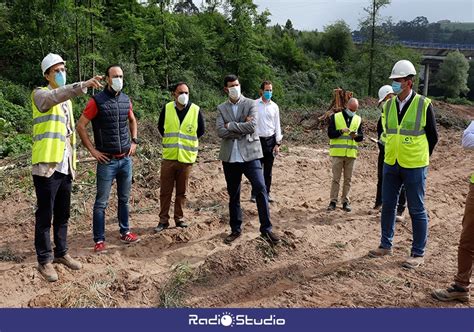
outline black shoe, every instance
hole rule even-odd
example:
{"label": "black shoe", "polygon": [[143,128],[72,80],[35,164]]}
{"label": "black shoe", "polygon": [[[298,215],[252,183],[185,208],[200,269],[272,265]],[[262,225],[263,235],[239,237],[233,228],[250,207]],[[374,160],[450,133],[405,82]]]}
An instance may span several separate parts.
{"label": "black shoe", "polygon": [[268,196],[268,202],[272,203],[276,201],[269,195]]}
{"label": "black shoe", "polygon": [[239,232],[232,232],[231,234],[227,236],[224,240],[224,243],[229,244],[230,244],[234,241],[239,237],[241,236],[241,233]]}
{"label": "black shoe", "polygon": [[185,228],[189,227],[188,226],[188,224],[186,222],[182,221],[176,221],[176,227]]}
{"label": "black shoe", "polygon": [[350,204],[346,202],[347,203],[343,203],[343,210],[347,212],[351,212],[352,210]]}
{"label": "black shoe", "polygon": [[169,224],[160,223],[156,226],[158,227],[155,227],[154,232],[157,233],[158,233],[169,227]]}
{"label": "black shoe", "polygon": [[250,201],[254,203],[256,203],[256,196],[252,195],[251,196]]}
{"label": "black shoe", "polygon": [[373,208],[375,210],[380,210],[382,207],[382,203],[376,203]]}
{"label": "black shoe", "polygon": [[270,232],[261,233],[261,237],[266,240],[272,243],[272,244],[276,244],[280,242],[281,240],[277,235],[270,231]]}
{"label": "black shoe", "polygon": [[336,202],[330,202],[329,206],[327,208],[328,211],[332,211],[336,209]]}

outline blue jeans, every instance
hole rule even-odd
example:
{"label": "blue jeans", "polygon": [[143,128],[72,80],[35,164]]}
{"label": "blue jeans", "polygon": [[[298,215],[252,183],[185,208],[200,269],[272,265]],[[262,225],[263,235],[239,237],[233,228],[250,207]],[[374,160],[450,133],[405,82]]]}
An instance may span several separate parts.
{"label": "blue jeans", "polygon": [[252,161],[240,163],[233,163],[223,162],[223,166],[229,198],[229,210],[231,231],[239,233],[241,232],[242,219],[242,213],[240,203],[240,196],[242,175],[246,176],[250,182],[252,187],[252,192],[256,193],[256,201],[260,224],[260,232],[263,233],[269,232],[273,229],[270,220],[268,197],[263,175],[261,162],[257,159]]}
{"label": "blue jeans", "polygon": [[116,180],[117,186],[118,208],[118,219],[121,236],[129,231],[129,201],[132,178],[132,160],[129,156],[122,159],[112,159],[106,163],[98,163],[96,176],[97,190],[96,198],[93,211],[93,230],[94,242],[105,241],[105,210],[108,204],[109,197],[113,181]]}
{"label": "blue jeans", "polygon": [[424,204],[424,200],[426,185],[427,167],[416,168],[412,169],[403,168],[396,163],[392,166],[384,163],[383,173],[382,196],[381,235],[381,247],[387,249],[391,248],[395,230],[395,225],[396,209],[402,183],[405,187],[409,213],[412,220],[412,227],[413,237],[411,255],[420,256],[424,255],[428,234],[428,219]]}

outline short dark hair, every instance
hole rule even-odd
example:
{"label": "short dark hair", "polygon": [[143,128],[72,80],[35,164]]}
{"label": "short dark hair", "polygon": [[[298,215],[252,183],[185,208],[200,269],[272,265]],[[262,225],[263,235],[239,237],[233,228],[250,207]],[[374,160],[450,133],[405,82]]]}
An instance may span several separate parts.
{"label": "short dark hair", "polygon": [[415,76],[416,75],[410,75],[404,78],[407,80],[412,81],[413,81]]}
{"label": "short dark hair", "polygon": [[239,79],[238,78],[237,76],[233,74],[228,74],[230,75],[225,76],[224,81],[224,87],[227,87],[227,83],[229,82],[233,82]]}
{"label": "short dark hair", "polygon": [[105,72],[105,76],[108,77],[109,77],[109,70],[114,67],[118,67],[120,68],[122,67],[118,64],[111,64],[113,65],[109,65],[106,70]]}
{"label": "short dark hair", "polygon": [[262,82],[260,88],[262,90],[264,90],[265,86],[268,85],[272,85],[272,82],[270,80],[266,80]]}
{"label": "short dark hair", "polygon": [[175,93],[173,92],[176,92],[177,88],[182,85],[186,85],[188,88],[189,90],[189,86],[186,82],[182,81],[179,81],[179,82],[173,85],[171,91],[171,92]]}

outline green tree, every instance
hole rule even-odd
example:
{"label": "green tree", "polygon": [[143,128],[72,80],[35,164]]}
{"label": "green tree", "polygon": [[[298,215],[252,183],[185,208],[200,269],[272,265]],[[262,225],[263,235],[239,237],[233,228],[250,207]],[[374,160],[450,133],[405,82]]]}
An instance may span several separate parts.
{"label": "green tree", "polygon": [[371,6],[363,9],[369,15],[361,24],[370,27],[370,39],[369,60],[368,83],[368,95],[371,95],[372,91],[373,76],[374,58],[375,51],[375,46],[377,27],[380,21],[380,17],[379,10],[391,3],[390,0],[372,0]]}
{"label": "green tree", "polygon": [[458,97],[462,93],[466,94],[469,90],[467,84],[469,68],[469,63],[462,53],[456,51],[448,54],[447,56],[441,65],[439,71],[436,76],[436,86],[443,90],[445,97]]}
{"label": "green tree", "polygon": [[349,55],[352,51],[354,46],[353,45],[350,28],[344,21],[340,20],[333,24],[325,27],[324,32],[321,38],[321,46],[324,51],[325,55],[332,57],[336,61],[342,61],[344,57]]}
{"label": "green tree", "polygon": [[468,99],[472,101],[473,99],[474,101],[474,60],[471,60],[469,63],[469,69],[468,83],[469,92],[467,95]]}

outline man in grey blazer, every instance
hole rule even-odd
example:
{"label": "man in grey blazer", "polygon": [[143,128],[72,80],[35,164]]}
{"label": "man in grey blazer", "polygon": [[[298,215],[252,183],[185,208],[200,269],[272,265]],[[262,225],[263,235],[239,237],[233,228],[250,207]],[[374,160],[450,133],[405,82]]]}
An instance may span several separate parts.
{"label": "man in grey blazer", "polygon": [[248,178],[256,195],[256,202],[259,216],[261,236],[272,243],[277,243],[281,240],[272,231],[272,226],[270,219],[268,197],[266,190],[260,159],[263,155],[259,138],[256,132],[257,114],[254,101],[241,95],[238,77],[234,75],[229,75],[224,78],[224,90],[229,97],[227,101],[218,106],[218,114],[216,124],[218,135],[222,139],[219,157],[222,161],[229,197],[229,207],[231,234],[226,237],[224,242],[229,244],[241,236],[242,214],[240,203],[240,197],[242,174]]}

